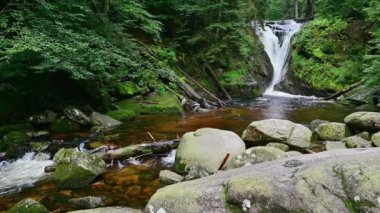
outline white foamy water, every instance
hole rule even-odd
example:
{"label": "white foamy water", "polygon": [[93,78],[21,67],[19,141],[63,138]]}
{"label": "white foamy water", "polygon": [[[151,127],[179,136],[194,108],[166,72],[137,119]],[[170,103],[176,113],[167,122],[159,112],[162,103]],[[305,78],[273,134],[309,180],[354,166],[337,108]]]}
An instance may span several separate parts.
{"label": "white foamy water", "polygon": [[31,187],[35,182],[42,180],[49,176],[44,171],[45,166],[53,165],[54,161],[48,159],[51,157],[47,154],[42,153],[36,154],[32,152],[31,153],[27,153],[21,158],[13,162],[9,162],[5,161],[0,162],[0,195],[6,194],[19,191],[23,188],[27,187]]}
{"label": "white foamy water", "polygon": [[161,162],[164,164],[168,164],[169,165],[174,163],[176,154],[176,150],[171,150],[171,151],[168,156],[164,157],[161,158]]}
{"label": "white foamy water", "polygon": [[264,94],[268,95],[285,97],[294,98],[298,98],[298,95],[292,95],[287,93],[275,91],[274,87],[284,79],[288,69],[288,58],[291,47],[291,39],[296,33],[300,31],[302,25],[292,20],[286,20],[282,21],[269,22],[265,23],[263,27],[254,22],[253,25],[259,38],[263,44],[266,52],[268,56],[273,67],[273,77],[270,84],[266,90]]}

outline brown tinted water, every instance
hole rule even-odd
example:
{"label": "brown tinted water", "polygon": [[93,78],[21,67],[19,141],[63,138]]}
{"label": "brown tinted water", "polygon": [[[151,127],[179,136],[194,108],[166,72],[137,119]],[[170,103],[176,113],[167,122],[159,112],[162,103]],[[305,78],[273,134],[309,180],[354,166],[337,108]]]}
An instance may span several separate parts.
{"label": "brown tinted water", "polygon": [[[240,135],[251,121],[273,118],[284,119],[307,125],[314,119],[322,119],[332,121],[342,122],[344,117],[352,112],[357,111],[353,108],[343,106],[330,102],[321,102],[305,99],[266,98],[251,102],[237,102],[232,106],[216,110],[206,113],[188,113],[181,115],[165,115],[139,116],[135,120],[126,122],[121,126],[114,130],[108,134],[121,134],[120,138],[111,143],[120,146],[126,146],[130,144],[135,144],[151,140],[147,132],[149,132],[158,140],[169,140],[188,132],[204,127],[210,127],[224,129],[233,131]],[[52,211],[60,209],[63,212],[76,209],[74,206],[68,203],[68,199],[72,198],[88,196],[104,196],[108,198],[106,202],[109,205],[116,205],[127,206],[137,208],[142,208],[157,189],[163,187],[158,178],[159,171],[168,166],[162,164],[159,160],[149,159],[141,165],[128,165],[120,169],[116,167],[109,169],[107,173],[100,177],[91,185],[82,189],[72,190],[58,190],[51,181],[43,181],[30,188],[23,189],[21,192],[1,197],[0,198],[0,210],[6,210],[20,200],[27,197],[35,198]],[[65,137],[56,135],[55,137]]]}

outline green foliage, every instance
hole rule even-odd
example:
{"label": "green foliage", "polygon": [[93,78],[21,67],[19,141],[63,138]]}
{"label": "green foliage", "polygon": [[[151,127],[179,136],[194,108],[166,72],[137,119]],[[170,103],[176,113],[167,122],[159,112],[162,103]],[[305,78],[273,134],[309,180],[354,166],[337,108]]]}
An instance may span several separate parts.
{"label": "green foliage", "polygon": [[345,19],[362,19],[365,17],[365,13],[363,11],[364,8],[368,7],[371,0],[338,0],[340,1],[332,0],[316,0],[317,15],[323,17],[335,17]]}
{"label": "green foliage", "polygon": [[340,90],[346,86],[359,80],[363,75],[363,56],[365,53],[365,42],[356,39],[355,35],[348,33],[350,31],[356,31],[351,29],[356,27],[356,25],[352,25],[340,19],[318,19],[306,25],[302,31],[298,34],[293,42],[295,49],[292,54],[293,58],[292,63],[292,67],[297,77],[304,80],[316,89],[323,89]]}

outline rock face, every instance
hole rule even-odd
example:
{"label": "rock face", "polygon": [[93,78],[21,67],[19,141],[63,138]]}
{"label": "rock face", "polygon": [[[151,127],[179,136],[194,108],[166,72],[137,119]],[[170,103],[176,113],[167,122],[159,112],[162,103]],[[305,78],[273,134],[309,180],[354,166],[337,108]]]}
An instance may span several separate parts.
{"label": "rock face", "polygon": [[180,182],[184,180],[184,177],[173,172],[169,170],[161,170],[159,174],[159,178],[162,183],[168,184],[172,184]]}
{"label": "rock face", "polygon": [[279,142],[291,145],[293,146],[305,148],[310,146],[311,139],[312,133],[308,128],[302,125],[294,123],[290,121],[278,119],[267,119],[269,120],[256,121],[252,122],[247,128],[244,132],[242,137],[244,141],[248,143],[253,146],[259,143],[272,142]]}
{"label": "rock face", "polygon": [[282,158],[285,158],[286,156],[285,152],[281,150],[274,147],[260,146],[256,147],[253,147],[247,150],[233,159],[229,167],[232,168],[238,168],[244,166],[250,165],[267,161],[270,161]]}
{"label": "rock face", "polygon": [[360,137],[356,136],[351,136],[353,137],[349,137],[342,140],[346,145],[347,147],[352,148],[365,148],[372,147],[372,145],[371,141],[368,141]]}
{"label": "rock face", "polygon": [[191,212],[241,212],[244,206],[248,212],[309,212],[313,213],[326,212],[352,212],[353,208],[356,212],[380,212],[379,196],[380,190],[380,147],[371,149],[358,149],[336,150],[314,154],[306,155],[257,164],[223,172],[204,178],[180,183],[165,187],[157,191],[150,200],[145,209],[147,213],[151,210],[155,212],[161,208],[167,212],[180,212],[184,213]]}
{"label": "rock face", "polygon": [[87,185],[93,181],[96,177],[106,171],[106,163],[101,159],[99,157],[81,152],[76,149],[62,149],[57,152],[54,159],[57,163],[56,169],[53,175],[53,180],[57,186],[57,187],[62,188],[73,189],[82,187]]}
{"label": "rock face", "polygon": [[339,141],[344,138],[348,135],[348,129],[346,125],[347,124],[332,122],[330,123],[326,123],[319,125],[316,129],[318,136],[321,140],[328,141]]}
{"label": "rock face", "polygon": [[223,130],[208,128],[202,128],[204,129],[199,129],[194,132],[187,133],[183,136],[176,152],[175,165],[175,171],[181,174],[192,169],[200,172],[203,171],[210,174],[216,172],[228,152],[230,155],[227,164],[235,157],[245,151],[245,145],[238,135],[232,132]]}
{"label": "rock face", "polygon": [[50,211],[48,209],[38,202],[30,198],[26,198],[17,203],[16,205],[7,211],[7,213],[49,213]]}
{"label": "rock face", "polygon": [[372,132],[380,131],[380,113],[376,112],[357,112],[347,116],[344,120],[345,123],[350,127],[356,130],[362,130]]}
{"label": "rock face", "polygon": [[371,138],[371,141],[376,145],[374,146],[380,147],[380,132],[373,134]]}
{"label": "rock face", "polygon": [[97,112],[93,112],[90,116],[91,123],[94,125],[98,125],[106,127],[113,127],[121,124],[123,123],[107,115],[102,114]]}

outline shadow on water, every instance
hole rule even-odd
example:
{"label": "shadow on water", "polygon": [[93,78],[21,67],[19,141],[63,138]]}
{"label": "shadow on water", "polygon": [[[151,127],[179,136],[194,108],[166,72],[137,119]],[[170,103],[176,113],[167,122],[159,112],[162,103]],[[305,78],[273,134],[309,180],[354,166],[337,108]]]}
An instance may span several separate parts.
{"label": "shadow on water", "polygon": [[[233,131],[241,135],[247,125],[253,121],[272,118],[289,120],[306,125],[315,119],[321,119],[342,122],[345,116],[356,110],[353,108],[342,106],[332,102],[323,102],[311,99],[293,99],[267,96],[252,102],[234,102],[232,106],[201,114],[189,113],[181,115],[168,115],[140,116],[133,120],[126,122],[118,128],[113,130],[110,134],[122,134],[121,138],[110,143],[120,146],[125,146],[151,140],[147,133],[148,131],[158,140],[169,140],[188,132],[204,127],[210,127],[224,129]],[[31,188],[24,189],[18,193],[7,196],[0,197],[0,210],[6,210],[20,200],[27,197],[33,197],[42,202],[45,206],[51,210],[55,210],[59,209],[63,212],[76,209],[66,201],[71,198],[89,196],[104,196],[109,198],[109,204],[127,206],[138,208],[142,208],[157,189],[163,187],[158,178],[159,171],[163,168],[167,168],[167,165],[163,165],[159,160],[152,160],[140,165],[130,165],[120,169],[116,168],[109,169],[107,173],[97,179],[94,184],[84,188],[75,190],[58,190],[51,181],[43,181]]]}

